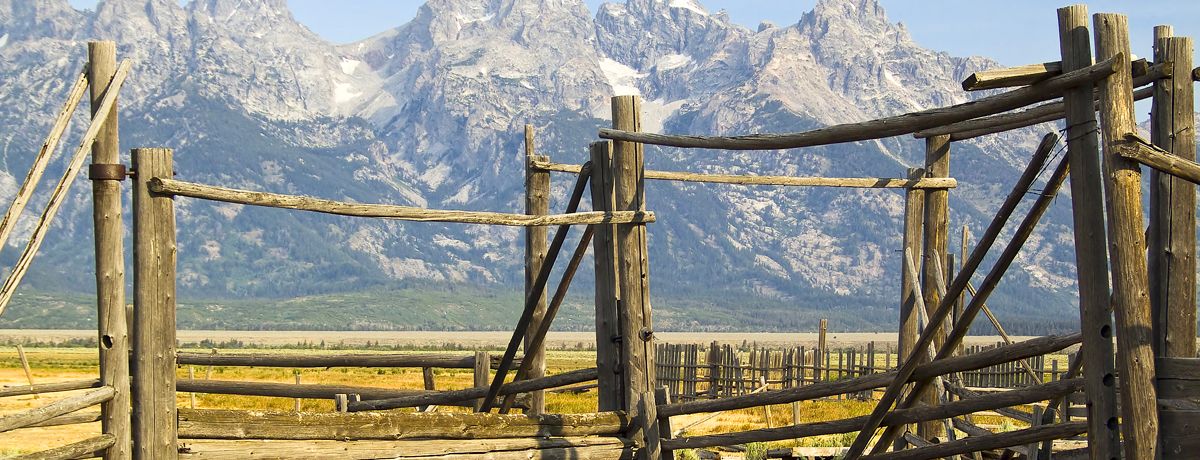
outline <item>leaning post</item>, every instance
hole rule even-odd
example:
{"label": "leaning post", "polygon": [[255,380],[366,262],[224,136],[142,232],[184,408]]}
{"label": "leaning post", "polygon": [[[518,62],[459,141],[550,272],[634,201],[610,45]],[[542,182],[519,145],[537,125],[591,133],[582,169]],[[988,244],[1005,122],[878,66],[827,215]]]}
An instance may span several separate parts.
{"label": "leaning post", "polygon": [[[940,305],[942,298],[936,286],[943,282],[929,257],[934,254],[941,259],[937,262],[943,267],[947,266],[945,256],[948,252],[949,230],[949,189],[929,189],[925,193],[924,216],[924,266],[922,290],[925,305],[934,306]],[[950,159],[950,138],[948,134],[926,138],[926,177],[935,178],[949,177]],[[922,438],[932,440],[946,436],[945,424],[939,419],[919,424],[918,431]],[[934,406],[939,404],[940,388],[923,394],[923,400],[926,404]],[[934,349],[940,349],[945,341],[945,328],[939,328],[933,338]]]}
{"label": "leaning post", "polygon": [[[93,188],[93,211],[96,275],[99,360],[101,385],[114,387],[114,397],[101,405],[102,433],[114,436],[114,444],[105,451],[104,458],[108,460],[131,459],[129,344],[128,329],[125,313],[125,260],[124,256],[121,184],[125,177],[125,166],[120,163],[118,129],[117,106],[114,102],[92,147],[92,162],[89,172]],[[115,41],[96,41],[88,43],[89,62],[88,71],[92,117],[96,116],[109,83],[116,74],[117,65]]]}
{"label": "leaning post", "polygon": [[[537,295],[539,299],[524,337],[525,354],[523,359],[530,361],[527,375],[530,379],[543,377],[545,373],[545,343],[537,345],[537,349],[530,349],[531,342],[544,321],[547,308],[546,291],[545,286],[538,294],[532,291],[537,277],[547,256],[548,238],[548,228],[543,226],[526,227],[525,282],[525,296]],[[525,209],[527,215],[549,215],[550,187],[550,172],[534,167],[534,160],[549,161],[548,157],[536,155],[535,146],[534,129],[533,125],[525,125]],[[531,393],[528,414],[540,414],[544,412],[544,392],[539,390]]]}
{"label": "leaning post", "polygon": [[[1127,459],[1154,459],[1156,450],[1158,427],[1153,339],[1148,290],[1148,276],[1146,264],[1146,244],[1143,223],[1141,171],[1139,165],[1117,154],[1117,150],[1125,140],[1125,136],[1137,130],[1134,115],[1132,80],[1129,65],[1119,65],[1115,73],[1098,82],[1101,129],[1108,209],[1110,258],[1112,262],[1113,304],[1115,315],[1117,347],[1117,364],[1120,380],[1122,446]],[[1131,57],[1126,15],[1102,13],[1093,15],[1097,60],[1121,56],[1127,60]]]}
{"label": "leaning post", "polygon": [[[1156,356],[1195,358],[1197,328],[1196,307],[1196,191],[1194,185],[1171,175],[1150,168],[1150,228],[1148,232],[1149,284]],[[1155,81],[1151,115],[1151,139],[1154,144],[1176,156],[1192,161],[1196,161],[1196,152],[1192,68],[1193,41],[1187,37],[1172,37],[1170,26],[1159,26],[1154,29],[1154,61],[1171,66],[1171,78]]]}
{"label": "leaning post", "polygon": [[[595,268],[595,309],[597,366],[598,372],[598,411],[623,410],[624,389],[620,376],[621,362],[620,334],[617,309],[619,289],[616,276],[617,257],[614,242],[615,226],[610,224],[594,225],[593,249]],[[613,143],[607,141],[591,143],[590,154],[592,165],[590,184],[593,208],[598,211],[612,211],[614,203],[614,189],[612,169]]]}
{"label": "leaning post", "polygon": [[152,178],[170,178],[173,174],[173,152],[164,148],[141,148],[132,150],[132,164],[136,177],[133,188],[134,299],[133,348],[133,437],[134,457],[141,459],[177,459],[177,415],[175,385],[176,305],[175,279],[176,261],[175,218],[172,197],[151,192],[149,183]]}
{"label": "leaning post", "polygon": [[[1069,164],[1080,317],[1080,328],[1082,335],[1082,355],[1088,425],[1088,444],[1094,458],[1105,460],[1118,458],[1120,449],[1115,382],[1115,371],[1107,251],[1107,239],[1105,231],[1104,201],[1097,120],[1093,100],[1093,85],[1084,85],[1064,92],[1067,132],[1067,153]],[[1057,9],[1063,71],[1071,71],[1091,65],[1093,60],[1087,6],[1080,4]]]}
{"label": "leaning post", "polygon": [[[661,457],[654,391],[656,384],[653,329],[648,286],[647,232],[644,224],[622,224],[616,226],[617,269],[619,292],[618,310],[623,364],[622,369],[626,409],[634,423],[629,436],[641,445],[639,459],[657,460]],[[643,144],[622,141],[614,143],[612,167],[615,197],[614,209],[621,211],[645,211],[644,166]],[[613,129],[629,131],[640,131],[640,98],[636,96],[617,96],[612,99]]]}

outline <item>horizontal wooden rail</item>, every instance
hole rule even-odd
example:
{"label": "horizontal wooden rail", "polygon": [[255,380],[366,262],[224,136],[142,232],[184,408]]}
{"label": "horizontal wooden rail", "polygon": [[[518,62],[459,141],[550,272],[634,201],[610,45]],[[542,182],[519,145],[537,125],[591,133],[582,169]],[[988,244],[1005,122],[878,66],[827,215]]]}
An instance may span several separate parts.
{"label": "horizontal wooden rail", "polygon": [[[923,178],[915,180],[896,178],[838,178],[816,177],[736,175],[712,174],[666,171],[645,170],[645,179],[652,180],[749,185],[800,186],[858,188],[897,188],[934,189],[957,188],[957,180],[952,178]],[[571,173],[579,173],[581,166],[537,160],[533,160],[531,164],[533,168],[549,171]]]}
{"label": "horizontal wooden rail", "polygon": [[[181,379],[176,382],[176,391],[186,393],[220,394],[250,396],[313,399],[333,399],[340,395],[357,395],[366,400],[385,399],[437,393],[429,390],[401,389],[319,384],[293,384],[287,383],[186,379]],[[441,404],[453,406],[475,407],[471,400]],[[519,397],[516,403],[516,407],[527,407],[527,401]]]}
{"label": "horizontal wooden rail", "polygon": [[111,386],[104,386],[80,395],[68,397],[43,406],[18,413],[0,417],[0,433],[15,429],[22,428],[89,407],[112,399],[116,392]]}
{"label": "horizontal wooden rail", "polygon": [[85,412],[80,412],[63,415],[41,422],[29,425],[28,428],[59,426],[84,424],[99,421],[101,417],[101,412],[97,411]]}
{"label": "horizontal wooden rail", "polygon": [[423,459],[483,458],[495,460],[544,459],[633,459],[633,444],[630,440],[613,437],[586,436],[588,437],[552,438],[484,439],[467,442],[460,440],[430,440],[364,441],[348,442],[332,440],[283,441],[277,440],[192,440],[185,443],[178,454],[181,459],[196,458],[209,460],[286,459],[326,460],[387,458],[392,459]]}
{"label": "horizontal wooden rail", "polygon": [[[246,366],[302,368],[357,367],[369,368],[382,367],[447,368],[474,369],[475,357],[471,355],[460,356],[444,354],[348,354],[322,355],[250,353],[228,354],[182,352],[177,354],[177,362],[181,365]],[[489,365],[495,370],[499,361],[498,357],[494,357]]]}
{"label": "horizontal wooden rail", "polygon": [[1051,78],[1031,86],[961,104],[857,123],[836,125],[801,133],[781,134],[762,134],[727,137],[669,135],[601,129],[599,135],[607,139],[677,147],[740,150],[766,150],[785,149],[870,140],[903,135],[930,128],[1003,112],[1060,96],[1064,90],[1104,78],[1112,74],[1126,61],[1122,54],[1082,69]]}
{"label": "horizontal wooden rail", "polygon": [[[963,89],[967,91],[973,91],[1013,87],[1030,85],[1062,74],[1061,61],[1050,62],[981,71],[972,74],[962,82]],[[1150,66],[1145,58],[1131,62],[1131,74],[1136,77],[1145,74]]]}
{"label": "horizontal wooden rail", "polygon": [[[1013,408],[999,408],[994,410],[997,414],[1025,423],[1033,423],[1033,415]],[[983,394],[957,385],[950,384],[949,382],[944,382],[946,390],[960,398],[967,398],[978,397]]]}
{"label": "horizontal wooden rail", "polygon": [[117,439],[111,434],[101,434],[101,435],[81,441],[39,452],[11,457],[5,457],[11,460],[71,460],[85,458],[102,457],[105,451],[114,445]]}
{"label": "horizontal wooden rail", "polygon": [[[491,385],[460,390],[444,391],[431,394],[376,400],[353,402],[349,404],[348,409],[352,412],[371,410],[379,410],[434,405],[443,405],[455,402],[478,399],[486,396]],[[521,393],[582,383],[596,379],[598,374],[596,368],[588,368],[545,377],[526,380],[505,384],[499,388],[498,395]]]}
{"label": "horizontal wooden rail", "polygon": [[[915,138],[925,138],[941,135],[950,134],[952,142],[1026,127],[1048,122],[1064,119],[1066,115],[1064,102],[1056,101],[1012,112],[972,119],[919,131],[913,134]],[[1145,75],[1134,79],[1133,85],[1140,88],[1134,92],[1134,100],[1149,99],[1153,94],[1153,87],[1148,86],[1154,82],[1171,76],[1169,67],[1156,65]],[[1098,91],[1093,98],[1098,99]],[[1095,105],[1099,110],[1098,100]]]}
{"label": "horizontal wooden rail", "polygon": [[[768,405],[782,404],[868,390],[888,386],[897,374],[893,371],[850,379],[817,383],[810,385],[766,392],[761,394],[736,396],[712,400],[701,400],[659,405],[657,411],[660,418],[694,413],[726,411]],[[1079,333],[1065,336],[1047,336],[998,347],[976,354],[955,356],[920,365],[916,368],[910,381],[917,381],[947,374],[985,368],[1000,363],[1013,361],[1058,351],[1079,343],[1083,339]]]}
{"label": "horizontal wooden rail", "polygon": [[202,410],[179,409],[180,439],[196,439],[363,440],[438,439],[493,439],[531,437],[538,438],[576,436],[617,436],[629,429],[629,420],[623,412],[526,416],[482,413],[404,413],[382,412],[338,413],[303,413],[224,410]]}
{"label": "horizontal wooden rail", "polygon": [[1087,422],[1073,422],[1040,426],[1009,432],[980,436],[973,436],[923,447],[887,453],[864,456],[863,460],[919,460],[934,459],[988,450],[1020,446],[1050,440],[1061,439],[1085,433],[1087,429]]}
{"label": "horizontal wooden rail", "polygon": [[30,385],[8,386],[0,388],[0,397],[16,396],[34,394],[41,394],[70,391],[84,389],[97,388],[101,385],[99,379],[91,379],[87,380],[81,380]]}
{"label": "horizontal wooden rail", "polygon": [[[950,418],[987,410],[1042,401],[1079,390],[1083,384],[1083,379],[1068,379],[1011,391],[955,401],[935,406],[921,406],[889,412],[882,421],[882,426],[898,425]],[[765,442],[859,431],[869,416],[861,416],[851,418],[783,427],[662,440],[663,449],[681,449],[732,445],[753,442]]]}
{"label": "horizontal wooden rail", "polygon": [[1120,156],[1190,182],[1194,184],[1200,184],[1200,164],[1181,157],[1177,157],[1166,151],[1133,134],[1128,134],[1125,142],[1117,146],[1116,153]]}
{"label": "horizontal wooden rail", "polygon": [[649,211],[586,212],[554,215],[534,215],[454,210],[440,210],[396,205],[351,203],[310,197],[226,188],[162,178],[151,178],[150,189],[156,193],[256,206],[290,209],[357,217],[370,217],[425,222],[438,222],[529,227],[563,225],[622,224],[651,223],[655,221],[654,213]]}

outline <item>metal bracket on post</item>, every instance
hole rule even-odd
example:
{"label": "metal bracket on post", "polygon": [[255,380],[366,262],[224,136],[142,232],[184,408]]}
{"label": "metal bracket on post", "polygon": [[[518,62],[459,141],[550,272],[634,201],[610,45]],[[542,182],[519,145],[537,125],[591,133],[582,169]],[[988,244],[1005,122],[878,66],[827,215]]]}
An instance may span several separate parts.
{"label": "metal bracket on post", "polygon": [[125,165],[121,164],[90,164],[88,170],[88,178],[93,181],[104,180],[124,181],[129,175]]}

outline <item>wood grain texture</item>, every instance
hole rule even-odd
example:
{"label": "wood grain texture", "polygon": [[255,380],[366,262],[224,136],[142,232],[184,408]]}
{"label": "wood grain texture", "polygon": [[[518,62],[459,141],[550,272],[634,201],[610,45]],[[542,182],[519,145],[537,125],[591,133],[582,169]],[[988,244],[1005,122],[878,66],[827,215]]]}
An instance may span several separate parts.
{"label": "wood grain texture", "polygon": [[[796,186],[823,187],[932,189],[957,188],[957,180],[949,177],[869,178],[870,177],[852,178],[774,176],[714,174],[649,170],[645,170],[645,180],[654,180],[742,185]],[[581,166],[535,161],[533,166],[548,171],[578,173]]]}
{"label": "wood grain texture", "polygon": [[[1154,459],[1158,439],[1152,325],[1150,312],[1142,199],[1142,176],[1139,166],[1117,154],[1117,145],[1124,141],[1125,134],[1136,132],[1130,75],[1126,66],[1120,66],[1116,73],[1096,83],[1101,91],[1100,123],[1103,152],[1104,181],[1108,207],[1109,253],[1112,264],[1113,304],[1117,345],[1117,367],[1120,377],[1122,447],[1127,459]],[[1127,19],[1124,15],[1101,13],[1093,15],[1097,59],[1130,55]]]}
{"label": "wood grain texture", "polygon": [[[1089,413],[1088,443],[1098,458],[1109,459],[1118,457],[1120,433],[1117,429],[1117,407],[1115,386],[1109,383],[1115,381],[1115,368],[1110,299],[1110,286],[1107,238],[1105,231],[1104,202],[1096,105],[1093,88],[1076,88],[1065,92],[1064,98],[1067,114],[1067,156],[1072,170],[1070,184],[1072,196],[1073,234],[1075,248],[1081,331],[1083,338],[1081,355]],[[1067,69],[1076,69],[1092,64],[1092,49],[1087,6],[1080,4],[1057,9],[1061,55]]]}
{"label": "wood grain texture", "polygon": [[541,216],[489,212],[427,209],[407,206],[351,203],[301,196],[242,190],[193,183],[163,178],[154,178],[151,190],[158,193],[257,206],[283,208],[357,217],[372,217],[425,222],[440,222],[528,227],[532,226],[585,225],[608,223],[651,223],[655,221],[654,213],[648,211],[603,213],[599,212],[587,212]]}
{"label": "wood grain texture", "polygon": [[1083,422],[1046,425],[1003,433],[979,436],[969,436],[965,438],[902,451],[866,456],[865,459],[876,460],[920,460],[940,458],[1009,447],[1020,447],[1024,444],[1071,437],[1086,432],[1087,425]]}
{"label": "wood grain texture", "polygon": [[676,147],[739,150],[768,150],[796,148],[877,139],[908,134],[925,129],[1007,111],[1060,96],[1064,90],[1105,78],[1123,67],[1128,71],[1128,59],[1124,55],[1111,57],[1092,66],[1060,75],[1031,86],[961,104],[863,122],[837,125],[801,133],[783,134],[762,134],[725,137],[650,134],[617,129],[600,129],[600,138]]}
{"label": "wood grain texture", "polygon": [[[532,162],[540,157],[536,156],[534,130],[533,125],[526,125],[524,145],[525,151],[525,215],[550,215],[551,178],[549,172],[533,167]],[[524,287],[526,299],[532,296],[535,281],[547,256],[548,244],[548,230],[545,226],[525,227]],[[546,286],[542,285],[534,308],[533,317],[525,334],[524,350],[527,362],[520,365],[527,370],[528,376],[532,378],[545,376],[545,350],[542,344],[533,344],[531,340],[535,332],[545,320],[547,305]],[[531,413],[541,413],[545,410],[544,392],[538,391],[532,393]],[[541,159],[550,160],[544,155]]]}
{"label": "wood grain texture", "polygon": [[[619,300],[619,287],[617,283],[617,259],[615,243],[615,224],[594,225],[593,247],[595,282],[595,313],[598,380],[598,410],[619,410],[623,408],[624,385],[620,377],[621,351],[617,339],[620,334],[617,307]],[[612,142],[596,142],[589,145],[589,150],[592,166],[590,186],[593,209],[610,213],[614,208],[614,186],[612,174]]]}
{"label": "wood grain texture", "polygon": [[511,439],[477,440],[466,444],[460,440],[356,441],[351,442],[322,440],[304,441],[258,440],[191,440],[180,445],[180,457],[185,458],[208,459],[258,459],[289,460],[294,459],[363,460],[384,458],[418,460],[431,459],[484,458],[492,460],[521,460],[534,459],[557,460],[588,459],[632,459],[634,447],[630,441],[611,437],[580,437],[582,438]]}
{"label": "wood grain texture", "polygon": [[1004,88],[1009,87],[1030,85],[1062,73],[1062,63],[1057,61],[981,71],[975,72],[962,81],[962,87],[965,91],[969,91]]}
{"label": "wood grain texture", "polygon": [[[944,265],[944,260],[932,261],[932,257],[942,257],[948,253],[949,241],[949,191],[944,189],[926,191],[924,208],[923,241],[924,251],[921,278],[925,306],[936,306],[941,304],[944,294],[937,289],[939,284],[944,283],[944,278],[935,270],[935,266]],[[925,161],[926,177],[941,178],[950,177],[951,143],[948,135],[930,137],[925,140]],[[928,441],[946,436],[945,423],[936,420],[924,423],[918,426],[917,434]],[[941,348],[946,339],[946,331],[944,327],[935,330],[932,341],[925,348],[913,351],[924,354],[926,350],[936,350]],[[935,405],[940,403],[937,389],[926,393],[923,398],[924,404]],[[924,361],[931,361],[933,357],[926,357]]]}
{"label": "wood grain texture", "polygon": [[344,440],[464,439],[539,438],[602,435],[618,435],[628,428],[629,422],[624,413],[614,412],[583,414],[508,415],[477,413],[408,413],[374,412],[340,413],[336,412],[306,413],[227,410],[200,410],[180,409],[179,414],[180,439],[268,439],[291,440]]}
{"label": "wood grain texture", "polygon": [[114,394],[114,390],[110,387],[101,387],[78,395],[72,396],[41,406],[28,410],[0,417],[0,432],[5,432],[43,422],[59,416],[80,410],[110,400]]}
{"label": "wood grain texture", "polygon": [[115,436],[110,434],[100,434],[102,435],[36,453],[7,457],[11,460],[70,460],[102,456],[114,446],[116,442]]}
{"label": "wood grain texture", "polygon": [[152,192],[148,183],[155,177],[171,177],[173,173],[173,153],[170,149],[144,148],[132,151],[133,166],[137,173],[133,189],[133,203],[134,287],[132,408],[133,412],[133,457],[145,459],[170,459],[176,457],[176,359],[176,260],[177,254],[174,203],[172,197]]}
{"label": "wood grain texture", "polygon": [[0,397],[4,397],[61,392],[83,389],[102,387],[98,378],[72,381],[36,384],[31,387],[30,385],[17,385],[0,387]]}
{"label": "wood grain texture", "polygon": [[[472,400],[486,396],[490,387],[486,386],[460,390],[442,391],[433,393],[386,399],[362,401],[351,403],[349,408],[351,412],[371,410],[379,410],[430,405],[448,405],[454,402]],[[509,383],[500,387],[497,394],[502,395],[528,392],[534,390],[552,388],[587,382],[596,379],[596,368],[590,368],[566,372],[541,378]]]}

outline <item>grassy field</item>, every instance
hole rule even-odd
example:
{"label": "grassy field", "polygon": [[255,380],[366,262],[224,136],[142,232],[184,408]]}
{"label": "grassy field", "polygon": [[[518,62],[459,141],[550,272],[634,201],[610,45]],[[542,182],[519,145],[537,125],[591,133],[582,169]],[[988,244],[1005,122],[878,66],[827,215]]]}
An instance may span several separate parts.
{"label": "grassy field", "polygon": [[[92,378],[97,375],[97,354],[94,348],[76,347],[33,347],[25,349],[33,371],[34,381],[40,383]],[[396,388],[423,388],[421,369],[381,369],[333,368],[329,369],[302,369],[300,373],[302,383],[340,384]],[[84,425],[19,430],[0,434],[0,456],[45,449],[83,439],[99,433],[99,423]],[[688,427],[687,434],[694,435],[764,428],[768,425],[763,408],[725,412],[706,421],[707,413],[676,417],[671,420],[676,429]],[[295,409],[295,399],[201,394],[192,395],[179,393],[177,400],[180,407],[244,409],[291,411]],[[197,378],[295,383],[293,369],[252,367],[192,366],[178,369],[179,378],[187,378],[190,371]],[[875,403],[868,401],[841,400],[807,401],[798,405],[799,422],[804,423],[852,417],[869,413]],[[547,370],[551,374],[594,366],[594,351],[569,349],[548,351]],[[582,413],[596,411],[595,392],[578,394],[552,393],[546,396],[547,411],[559,413]],[[0,347],[0,385],[19,385],[27,382],[14,347]],[[78,392],[38,396],[0,398],[0,415],[29,409]],[[472,376],[470,369],[439,369],[434,371],[437,389],[459,389],[471,386]],[[800,446],[845,446],[853,440],[853,434],[826,436],[774,443],[769,447]],[[770,426],[775,427],[793,424],[792,404],[771,407]],[[333,410],[333,402],[328,400],[302,400],[302,412],[327,412]],[[977,423],[1005,426],[1003,420],[991,417],[977,418]],[[332,351],[272,349],[271,352],[328,353]],[[466,411],[466,408],[438,408],[445,411]],[[443,353],[465,355],[466,351],[452,350]],[[199,347],[180,351],[208,351]],[[239,352],[256,352],[252,348]]]}

